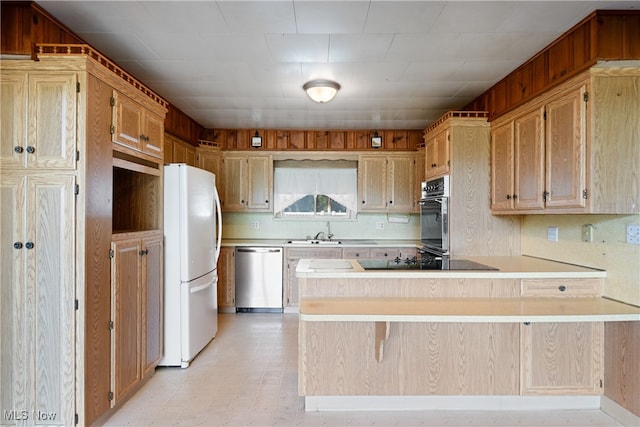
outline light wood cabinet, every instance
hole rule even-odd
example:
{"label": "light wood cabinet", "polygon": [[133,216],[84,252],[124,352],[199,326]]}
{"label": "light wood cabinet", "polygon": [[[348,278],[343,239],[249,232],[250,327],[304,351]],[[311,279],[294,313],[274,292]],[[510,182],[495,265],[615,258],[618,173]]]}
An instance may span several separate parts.
{"label": "light wood cabinet", "polygon": [[415,188],[415,176],[416,161],[414,153],[398,155],[360,155],[358,161],[358,194],[360,198],[359,211],[364,212],[378,212],[383,211],[387,212],[410,213],[416,211]]}
{"label": "light wood cabinet", "polygon": [[76,169],[76,144],[77,92],[78,76],[76,72],[35,72],[12,70],[4,70],[0,75],[2,111],[0,118],[0,167],[7,168]]}
{"label": "light wood cabinet", "polygon": [[218,282],[217,295],[219,312],[226,312],[235,313],[235,247],[222,247],[220,250],[220,254],[217,265],[218,269]]}
{"label": "light wood cabinet", "polygon": [[[521,340],[521,394],[526,395],[598,395],[603,393],[604,355],[604,322],[571,322],[555,323],[525,323],[520,326]],[[596,297],[602,294],[602,279],[560,279],[554,280],[528,279],[521,281],[522,296],[526,298],[561,298]]]}
{"label": "light wood cabinet", "polygon": [[273,187],[273,160],[271,155],[250,155],[233,152],[223,154],[222,202],[222,211],[227,212],[270,212]]}
{"label": "light wood cabinet", "polygon": [[637,139],[631,124],[640,113],[638,81],[640,81],[640,68],[600,68],[594,67],[492,123],[492,168],[491,207],[494,214],[614,213],[619,214],[636,214],[640,212],[640,189],[627,178],[638,172],[637,151]]}
{"label": "light wood cabinet", "polygon": [[[490,158],[490,126],[485,112],[475,112],[453,111],[448,113],[425,130],[425,141],[440,139],[447,148],[449,184],[451,196],[449,200],[449,253],[454,256],[483,254],[498,255],[520,255],[520,226],[518,218],[508,217],[495,217],[492,213],[489,201],[490,187],[490,165],[495,160]],[[513,146],[510,140],[508,144],[499,145],[501,149],[495,151],[496,155],[509,158],[513,155]],[[512,136],[513,126],[500,128],[500,143],[508,139],[503,135]],[[431,163],[427,146],[425,161],[427,165]],[[501,184],[506,181],[494,181]]]}
{"label": "light wood cabinet", "polygon": [[343,257],[343,248],[285,248],[284,259],[283,290],[283,306],[285,309],[290,308],[297,308],[299,304],[298,288],[298,281],[296,275],[296,269],[299,261],[304,258],[340,259]]}
{"label": "light wood cabinet", "polygon": [[448,174],[451,162],[450,161],[449,145],[450,143],[450,133],[448,129],[445,129],[428,135],[425,146],[426,154],[425,164],[426,168],[426,179],[431,179],[446,175]]}
{"label": "light wood cabinet", "polygon": [[0,378],[2,385],[1,401],[4,422],[11,421],[10,417],[25,411],[28,415],[27,425],[37,423],[31,416],[38,411],[47,414],[55,414],[55,424],[73,425],[75,410],[75,320],[75,241],[69,237],[75,234],[75,197],[74,192],[75,176],[71,174],[30,175],[20,172],[10,175],[3,171],[0,187],[0,202],[2,206],[2,218],[0,222],[1,266],[0,301],[2,305],[0,335]]}
{"label": "light wood cabinet", "polygon": [[112,396],[111,405],[114,406],[134,390],[146,375],[155,368],[162,355],[162,261],[163,253],[161,232],[147,232],[141,237],[134,233],[117,236],[112,244],[112,322],[110,326],[112,333]]}
{"label": "light wood cabinet", "polygon": [[393,247],[381,247],[376,246],[372,247],[347,247],[343,248],[343,259],[388,259],[392,260],[398,257],[402,259],[415,257],[417,252],[417,248]]}
{"label": "light wood cabinet", "polygon": [[[581,85],[576,88],[571,88],[550,101],[541,105],[534,105],[516,117],[496,125],[492,133],[492,165],[493,169],[492,190],[492,209],[510,211],[541,211],[549,207],[565,208],[584,207],[583,191],[586,172],[584,166],[586,150],[585,142],[586,126],[586,85]],[[509,161],[509,153],[513,153],[513,159]],[[513,126],[512,134],[509,130]]]}
{"label": "light wood cabinet", "polygon": [[159,116],[125,95],[114,90],[112,101],[113,110],[112,127],[112,141],[116,143],[157,158],[163,158],[164,142],[163,143],[164,131],[164,119]]}
{"label": "light wood cabinet", "polygon": [[[162,172],[157,158],[115,142],[109,128],[114,124],[113,93],[124,94],[151,113],[144,132],[162,139],[161,127],[166,108],[161,100],[121,70],[117,76],[97,52],[74,55],[73,47],[56,48],[37,54],[38,60],[14,60],[0,62],[1,101],[0,130],[0,178],[2,214],[0,237],[3,247],[19,247],[10,251],[0,251],[2,259],[0,342],[1,410],[24,409],[31,414],[36,410],[56,413],[55,423],[61,425],[91,425],[109,410],[111,386],[111,334],[108,326],[111,319],[111,260],[109,256],[114,227],[120,230],[162,230]],[[146,353],[146,365],[141,364],[140,370],[148,369],[161,350],[156,319],[161,313],[161,307],[140,313],[146,339],[139,349]],[[149,261],[153,253],[155,261],[145,269],[147,276],[162,278],[161,247],[148,243]],[[141,298],[147,298],[147,307],[161,296],[151,288]],[[31,417],[23,423],[30,426],[38,421]]]}

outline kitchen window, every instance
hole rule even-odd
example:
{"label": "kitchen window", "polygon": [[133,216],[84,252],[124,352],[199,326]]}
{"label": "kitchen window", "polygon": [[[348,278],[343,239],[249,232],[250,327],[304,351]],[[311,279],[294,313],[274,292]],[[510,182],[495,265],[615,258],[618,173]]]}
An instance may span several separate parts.
{"label": "kitchen window", "polygon": [[349,161],[341,161],[285,160],[274,162],[274,217],[282,219],[335,219],[354,219],[357,213],[357,162]]}

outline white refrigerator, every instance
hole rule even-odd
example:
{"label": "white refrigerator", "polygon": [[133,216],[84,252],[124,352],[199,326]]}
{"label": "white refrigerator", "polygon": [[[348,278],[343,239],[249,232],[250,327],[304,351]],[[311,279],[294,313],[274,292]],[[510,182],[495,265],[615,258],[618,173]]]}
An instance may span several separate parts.
{"label": "white refrigerator", "polygon": [[207,171],[184,164],[169,164],[164,167],[164,244],[165,251],[164,326],[164,354],[159,366],[179,366],[186,369],[194,358],[214,337],[217,331],[217,261],[219,256],[222,226],[220,205],[215,183],[215,175]]}

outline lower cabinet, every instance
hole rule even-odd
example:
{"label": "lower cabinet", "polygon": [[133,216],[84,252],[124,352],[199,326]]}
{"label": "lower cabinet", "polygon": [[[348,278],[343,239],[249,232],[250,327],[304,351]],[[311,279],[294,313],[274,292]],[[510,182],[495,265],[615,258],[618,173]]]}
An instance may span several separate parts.
{"label": "lower cabinet", "polygon": [[134,391],[144,378],[153,372],[162,355],[163,344],[162,340],[163,310],[163,236],[161,230],[151,232],[129,233],[113,236],[112,249],[111,324],[111,407],[115,406],[119,401]]}
{"label": "lower cabinet", "polygon": [[218,282],[217,295],[219,312],[226,312],[235,313],[235,247],[221,247],[217,267],[218,265]]}
{"label": "lower cabinet", "polygon": [[0,335],[0,425],[27,425],[44,424],[73,425],[75,412],[76,322],[77,312],[74,307],[76,258],[75,237],[76,233],[74,184],[76,178],[71,174],[47,174],[33,175],[14,173],[0,176],[0,205],[2,209],[0,228]]}
{"label": "lower cabinet", "polygon": [[[526,395],[598,395],[603,393],[604,357],[604,322],[564,322],[562,323],[540,323],[522,324],[520,329],[521,337],[521,394]],[[600,279],[528,279],[520,281],[522,297],[565,298],[597,297],[601,296],[603,283]]]}
{"label": "lower cabinet", "polygon": [[603,393],[603,358],[604,326],[603,322],[569,322],[565,323],[538,323],[521,325],[521,391],[523,395],[598,395]]}

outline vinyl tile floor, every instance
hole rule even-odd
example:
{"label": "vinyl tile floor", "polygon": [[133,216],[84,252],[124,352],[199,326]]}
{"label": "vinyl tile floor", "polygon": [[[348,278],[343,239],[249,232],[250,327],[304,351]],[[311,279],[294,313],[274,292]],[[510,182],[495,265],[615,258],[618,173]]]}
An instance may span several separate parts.
{"label": "vinyl tile floor", "polygon": [[403,411],[332,412],[305,412],[303,399],[297,395],[297,314],[251,313],[219,314],[219,328],[215,339],[198,355],[187,369],[162,367],[157,369],[155,375],[113,415],[106,421],[105,426],[327,426],[333,427],[388,426],[587,426],[609,427],[622,425],[600,410],[536,411]]}

